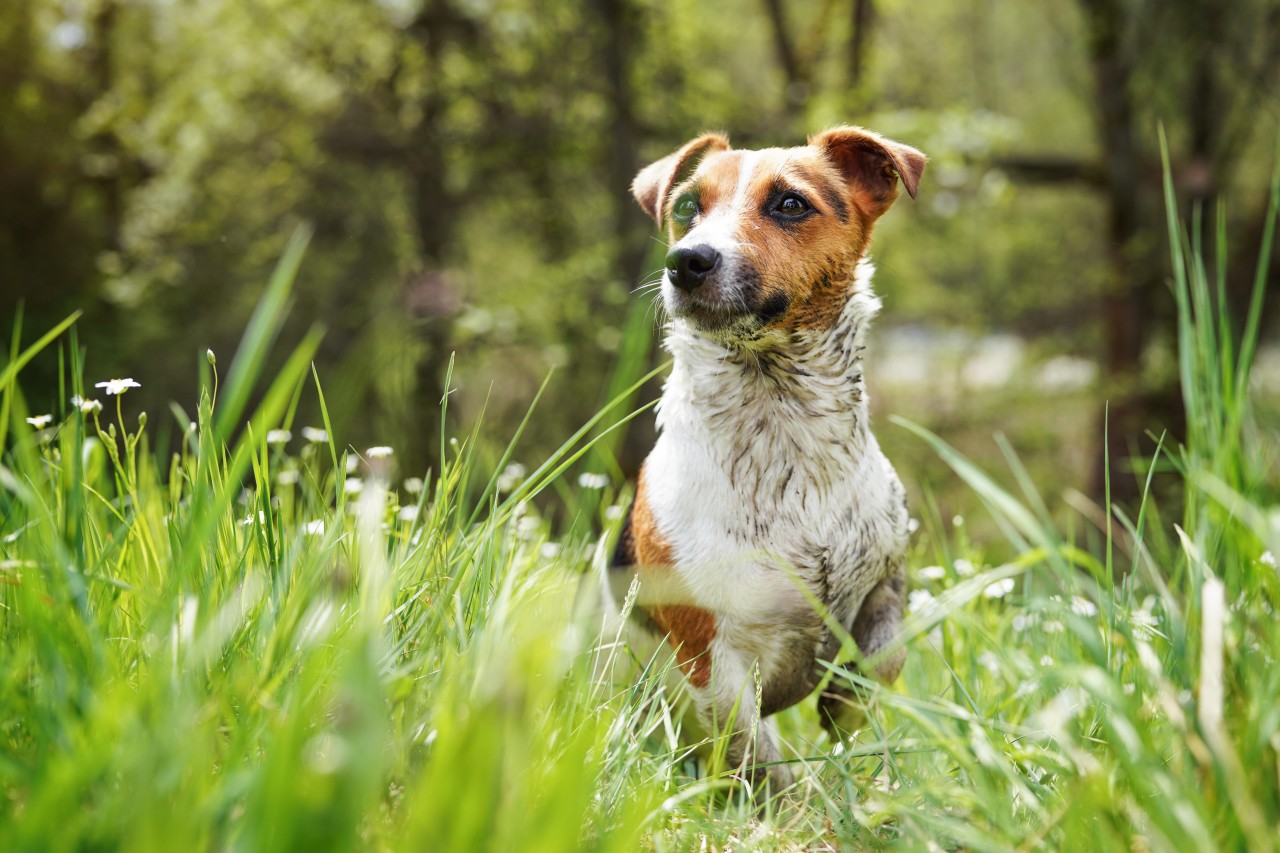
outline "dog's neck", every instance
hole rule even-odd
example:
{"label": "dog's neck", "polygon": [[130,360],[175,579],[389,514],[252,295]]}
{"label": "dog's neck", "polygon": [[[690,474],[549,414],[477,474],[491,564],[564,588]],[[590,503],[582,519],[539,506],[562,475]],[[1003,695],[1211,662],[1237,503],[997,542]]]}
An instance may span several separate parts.
{"label": "dog's neck", "polygon": [[864,260],[857,266],[847,300],[836,322],[829,329],[770,333],[743,347],[715,341],[678,320],[669,327],[666,344],[675,362],[658,409],[658,427],[665,433],[679,431],[703,441],[736,482],[744,472],[743,461],[749,462],[747,474],[755,473],[750,487],[763,487],[769,469],[786,470],[793,464],[821,483],[837,475],[842,463],[860,455],[867,433],[867,408],[862,371],[863,338],[881,303],[870,288],[871,264]]}

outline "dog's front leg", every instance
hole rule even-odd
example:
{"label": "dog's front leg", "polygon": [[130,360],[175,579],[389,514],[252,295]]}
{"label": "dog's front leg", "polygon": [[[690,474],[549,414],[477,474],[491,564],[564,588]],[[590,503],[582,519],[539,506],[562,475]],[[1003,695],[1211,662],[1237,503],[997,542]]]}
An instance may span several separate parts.
{"label": "dog's front leg", "polygon": [[710,682],[701,688],[691,688],[699,721],[707,731],[728,738],[726,754],[729,766],[743,768],[747,779],[758,793],[766,781],[776,793],[794,782],[792,771],[783,763],[773,719],[761,717],[756,662],[744,659],[740,654],[713,643],[711,650]]}
{"label": "dog's front leg", "polygon": [[[902,647],[886,652],[899,635],[905,607],[905,559],[895,570],[877,584],[865,598],[848,630],[858,646],[863,659],[872,663],[875,678],[885,684],[890,684],[897,678],[905,662],[906,650]],[[865,720],[865,712],[851,685],[837,677],[830,682],[819,698],[818,706],[821,723],[834,738],[838,736],[836,729],[851,731],[861,726]],[[856,670],[856,665],[847,663],[845,669]]]}

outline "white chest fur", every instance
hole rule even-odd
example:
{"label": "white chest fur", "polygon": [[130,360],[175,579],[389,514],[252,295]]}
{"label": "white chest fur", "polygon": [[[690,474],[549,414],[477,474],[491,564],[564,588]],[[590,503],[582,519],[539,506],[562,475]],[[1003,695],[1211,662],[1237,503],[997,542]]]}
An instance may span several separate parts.
{"label": "white chest fur", "polygon": [[671,545],[675,568],[695,603],[714,612],[721,632],[816,624],[819,620],[801,585],[822,600],[836,619],[848,625],[868,591],[900,564],[908,535],[903,488],[870,431],[861,368],[862,339],[880,304],[869,288],[871,266],[864,261],[839,322],[831,330],[778,334],[750,350],[725,348],[676,321],[666,341],[676,360],[657,413],[661,435],[645,466],[645,482],[656,526]]}

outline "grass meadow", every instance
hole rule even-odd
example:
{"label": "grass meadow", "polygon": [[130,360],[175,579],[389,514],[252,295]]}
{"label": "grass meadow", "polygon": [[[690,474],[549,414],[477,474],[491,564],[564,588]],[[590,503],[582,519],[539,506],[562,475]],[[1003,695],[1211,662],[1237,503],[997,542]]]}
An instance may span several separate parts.
{"label": "grass meadow", "polygon": [[[291,243],[233,359],[220,352],[204,363],[199,407],[132,419],[78,353],[73,318],[22,348],[19,327],[0,384],[0,838],[4,849],[717,850],[1274,850],[1280,837],[1280,574],[1280,508],[1268,504],[1265,475],[1276,468],[1277,442],[1256,427],[1247,390],[1265,280],[1261,274],[1240,337],[1221,310],[1222,274],[1170,214],[1181,380],[1189,419],[1185,442],[1164,439],[1138,476],[1180,481],[1127,512],[1106,502],[1065,528],[1011,452],[1003,472],[981,471],[938,436],[899,422],[944,459],[1003,535],[1003,542],[971,543],[962,520],[917,505],[904,676],[890,688],[863,681],[867,725],[837,744],[820,730],[811,700],[780,715],[780,729],[800,780],[793,789],[752,799],[733,768],[695,757],[680,736],[680,696],[665,692],[658,672],[628,687],[593,682],[597,620],[579,592],[629,500],[628,486],[608,471],[608,445],[631,412],[633,381],[618,381],[614,402],[540,465],[517,466],[519,434],[504,453],[481,452],[483,428],[447,424],[437,466],[429,472],[397,472],[395,448],[343,448],[325,423],[297,424],[293,414],[303,394],[323,400],[323,384],[309,367],[320,333],[307,337],[277,373],[263,374],[306,240]],[[42,350],[61,352],[67,409],[44,418],[24,407],[21,367]],[[1274,233],[1280,183],[1273,181],[1267,234]]]}

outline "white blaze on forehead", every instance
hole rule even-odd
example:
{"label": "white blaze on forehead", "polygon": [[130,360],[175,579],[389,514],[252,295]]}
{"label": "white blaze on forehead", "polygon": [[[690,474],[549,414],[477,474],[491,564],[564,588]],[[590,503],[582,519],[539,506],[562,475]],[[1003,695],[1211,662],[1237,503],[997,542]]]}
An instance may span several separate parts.
{"label": "white blaze on forehead", "polygon": [[742,209],[745,205],[750,184],[763,152],[759,151],[746,151],[740,159],[738,177],[730,208],[733,212]]}
{"label": "white blaze on forehead", "polygon": [[717,204],[713,210],[705,214],[695,226],[678,242],[678,246],[711,245],[730,261],[735,260],[742,243],[738,235],[743,219],[742,214],[747,209],[750,184],[761,160],[762,150],[738,152],[738,171],[735,179],[734,190],[727,203]]}

